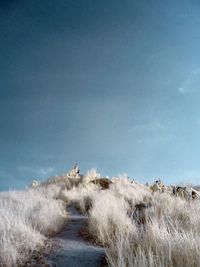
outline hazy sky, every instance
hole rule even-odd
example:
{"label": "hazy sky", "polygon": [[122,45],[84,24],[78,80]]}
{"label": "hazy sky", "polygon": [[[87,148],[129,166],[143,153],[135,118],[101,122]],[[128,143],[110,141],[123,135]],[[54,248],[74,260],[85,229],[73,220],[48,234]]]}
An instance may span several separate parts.
{"label": "hazy sky", "polygon": [[75,162],[79,163],[82,173],[95,166],[103,175],[115,175],[125,172],[131,177],[135,177],[142,182],[151,181],[155,178],[161,177],[167,183],[186,181],[200,182],[200,2],[191,0],[146,1],[90,0],[73,0],[9,1],[0,1],[0,190],[11,188],[22,188],[34,178],[43,179],[49,176],[68,170]]}

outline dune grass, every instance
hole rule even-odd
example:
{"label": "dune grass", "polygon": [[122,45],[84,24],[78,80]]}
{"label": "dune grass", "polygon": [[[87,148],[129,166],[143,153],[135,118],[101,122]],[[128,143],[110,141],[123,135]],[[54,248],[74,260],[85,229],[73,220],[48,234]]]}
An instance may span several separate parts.
{"label": "dune grass", "polygon": [[[110,267],[125,267],[130,266],[147,267],[162,266],[167,267],[171,266],[182,267],[192,267],[200,265],[200,240],[199,236],[200,232],[200,204],[199,200],[189,202],[185,200],[166,193],[156,193],[152,194],[147,187],[141,185],[128,183],[128,182],[117,181],[109,190],[100,192],[94,195],[91,209],[89,215],[89,228],[92,235],[96,237],[99,241],[107,247],[107,260]],[[145,210],[146,224],[139,224],[130,214],[130,210],[134,210],[134,205],[142,201],[151,201],[151,206]]]}
{"label": "dune grass", "polygon": [[[109,189],[103,190],[100,185],[91,183],[94,179],[99,179],[100,175],[93,168],[87,175],[74,180],[66,174],[58,177],[54,177],[36,187],[23,191],[13,191],[0,193],[0,266],[16,266],[24,263],[34,250],[38,250],[43,247],[48,237],[61,229],[66,220],[66,206],[75,203],[80,210],[88,215],[88,232],[92,240],[100,244],[106,248],[107,262],[110,267],[187,267],[193,267],[200,266],[200,200],[189,201],[173,195],[169,191],[152,193],[149,187],[135,182],[131,182],[125,175],[111,179],[112,183],[109,185]],[[137,220],[141,216],[136,207],[140,207],[140,203],[146,203],[145,208],[142,212],[143,220]]]}
{"label": "dune grass", "polygon": [[45,245],[46,237],[60,230],[62,227],[66,219],[66,212],[62,200],[56,199],[60,193],[60,188],[54,184],[47,187],[41,187],[30,189],[23,191],[13,191],[0,193],[0,266],[14,266],[23,264],[32,253],[40,249]]}
{"label": "dune grass", "polygon": [[[133,266],[142,267],[152,267],[156,266],[161,267],[194,267],[200,265],[200,241],[199,237],[200,231],[200,200],[188,201],[179,197],[175,197],[169,189],[164,192],[158,192],[152,193],[149,187],[135,182],[131,182],[126,176],[112,178],[112,183],[107,190],[101,190],[100,186],[89,183],[79,183],[79,185],[69,190],[64,190],[61,197],[69,203],[76,203],[80,209],[88,214],[88,231],[92,239],[96,242],[106,247],[107,260],[110,267],[129,267]],[[142,203],[151,204],[144,210],[145,223],[139,223],[134,213],[138,204]]]}

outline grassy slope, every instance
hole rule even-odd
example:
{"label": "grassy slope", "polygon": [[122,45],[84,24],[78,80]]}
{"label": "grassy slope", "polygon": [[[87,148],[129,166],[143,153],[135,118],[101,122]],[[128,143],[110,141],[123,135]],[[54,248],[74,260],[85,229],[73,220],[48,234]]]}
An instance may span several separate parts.
{"label": "grassy slope", "polygon": [[57,199],[60,193],[60,187],[57,185],[50,185],[21,191],[13,191],[0,193],[0,266],[15,266],[21,264],[23,264],[32,253],[34,251],[40,250],[45,245],[46,237],[60,230],[66,220],[66,212],[62,200]]}
{"label": "grassy slope", "polygon": [[[178,197],[174,197],[170,192],[166,193],[152,193],[149,188],[143,185],[132,183],[127,179],[115,179],[109,190],[99,190],[99,188],[91,185],[80,186],[69,191],[64,191],[63,194],[68,200],[76,201],[83,212],[87,211],[89,205],[89,231],[94,240],[108,247],[107,252],[107,259],[110,267],[127,267],[136,266],[140,267],[151,266],[161,266],[192,267],[200,265],[200,201],[197,200],[189,202]],[[150,202],[151,206],[145,211],[145,224],[141,224],[131,216],[135,209],[135,205],[143,202]]]}
{"label": "grassy slope", "polygon": [[[199,266],[200,262],[200,200],[189,202],[174,196],[169,193],[152,193],[148,187],[135,183],[131,183],[127,178],[119,179],[113,179],[113,183],[108,190],[101,190],[99,186],[88,182],[99,177],[93,169],[79,184],[70,179],[65,175],[51,179],[37,188],[18,192],[9,192],[0,194],[0,209],[1,213],[0,226],[0,265],[12,266],[18,263],[23,263],[31,253],[31,251],[36,250],[43,246],[47,236],[60,230],[66,218],[64,201],[68,203],[76,202],[80,209],[89,216],[89,221],[88,230],[92,238],[97,242],[107,247],[107,258],[109,265],[113,267],[146,266],[164,266],[188,267]],[[138,224],[137,220],[132,217],[136,205],[142,202],[150,202],[151,206],[145,211],[145,224]]]}

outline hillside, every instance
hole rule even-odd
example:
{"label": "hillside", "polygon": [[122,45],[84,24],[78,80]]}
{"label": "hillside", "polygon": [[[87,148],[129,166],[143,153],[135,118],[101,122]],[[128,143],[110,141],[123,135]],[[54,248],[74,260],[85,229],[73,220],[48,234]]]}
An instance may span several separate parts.
{"label": "hillside", "polygon": [[[37,256],[33,262],[33,256],[41,254],[43,250],[50,254],[43,257],[49,260],[49,266],[57,263],[56,257],[52,257],[56,238],[65,232],[65,238],[74,233],[72,229],[77,226],[78,221],[70,217],[72,209],[86,219],[78,231],[82,232],[83,237],[80,238],[77,244],[77,251],[85,250],[86,242],[92,246],[105,248],[107,265],[113,267],[137,266],[142,267],[164,266],[189,267],[199,266],[200,262],[200,203],[197,192],[194,196],[192,189],[177,187],[175,193],[173,187],[165,186],[159,180],[153,185],[143,185],[124,177],[103,178],[94,170],[89,171],[86,175],[80,175],[79,167],[75,166],[71,171],[60,176],[53,177],[42,183],[33,183],[32,187],[22,191],[1,192],[0,197],[0,208],[1,212],[0,229],[1,236],[0,245],[0,266],[27,266],[28,262],[32,262],[32,266],[37,262]],[[69,243],[66,243],[66,261],[71,255]],[[78,264],[84,267],[83,261]],[[66,266],[74,266],[69,264],[65,261]],[[75,237],[69,236],[70,240]]]}

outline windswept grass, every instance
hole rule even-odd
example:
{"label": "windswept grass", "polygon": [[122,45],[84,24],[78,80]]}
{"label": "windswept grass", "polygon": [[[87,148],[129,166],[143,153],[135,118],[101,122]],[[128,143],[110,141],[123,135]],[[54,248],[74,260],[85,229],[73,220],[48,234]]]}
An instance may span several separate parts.
{"label": "windswept grass", "polygon": [[39,250],[44,244],[46,237],[60,230],[62,227],[66,219],[65,207],[61,201],[61,200],[56,199],[61,189],[55,185],[51,185],[47,187],[40,187],[23,191],[13,191],[2,193],[0,195],[0,266],[15,266],[24,263],[34,250]]}
{"label": "windswept grass", "polygon": [[[172,266],[179,267],[191,267],[200,266],[200,241],[199,237],[200,231],[200,204],[199,200],[189,202],[185,200],[166,193],[156,193],[152,194],[147,187],[137,184],[131,184],[127,181],[123,182],[119,180],[108,190],[94,195],[89,220],[89,228],[92,234],[103,244],[107,246],[107,258],[109,266],[114,267],[128,267],[126,266],[149,267],[159,266],[166,267]],[[144,211],[146,220],[146,224],[138,224],[137,220],[131,215],[130,210],[134,211],[134,205],[142,201],[146,202],[150,200],[151,206]]]}
{"label": "windswept grass", "polygon": [[152,192],[149,187],[129,180],[126,175],[112,178],[108,190],[99,183],[95,184],[90,182],[96,179],[101,179],[99,174],[93,169],[84,176],[74,179],[66,174],[58,177],[54,177],[34,188],[23,191],[13,191],[0,194],[0,266],[14,266],[24,263],[34,250],[39,250],[44,244],[48,236],[59,231],[62,227],[66,217],[65,206],[75,202],[82,212],[88,214],[88,231],[93,240],[106,247],[107,260],[109,267],[200,267],[200,199],[189,201],[173,195],[170,187],[164,192]]}

